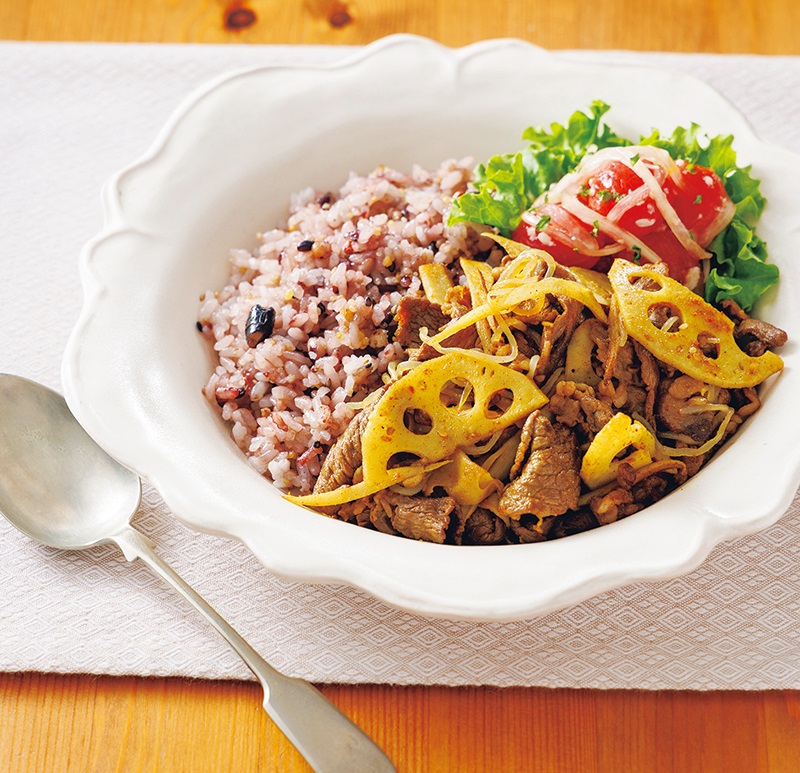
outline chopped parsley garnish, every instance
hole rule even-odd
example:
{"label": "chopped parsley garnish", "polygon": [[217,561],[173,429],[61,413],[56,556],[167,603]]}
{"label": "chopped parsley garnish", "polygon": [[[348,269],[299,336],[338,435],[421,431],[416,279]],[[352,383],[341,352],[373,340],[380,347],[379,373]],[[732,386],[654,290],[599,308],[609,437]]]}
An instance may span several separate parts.
{"label": "chopped parsley garnish", "polygon": [[601,203],[605,203],[611,200],[618,200],[622,198],[624,194],[614,191],[607,189],[603,189],[598,192],[597,195]]}

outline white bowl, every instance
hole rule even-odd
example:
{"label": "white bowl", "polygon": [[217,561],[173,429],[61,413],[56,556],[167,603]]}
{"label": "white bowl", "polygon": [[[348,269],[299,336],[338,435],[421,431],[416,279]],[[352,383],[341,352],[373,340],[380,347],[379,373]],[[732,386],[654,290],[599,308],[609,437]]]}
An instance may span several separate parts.
{"label": "white bowl", "polygon": [[[799,157],[758,141],[744,118],[708,85],[683,75],[646,68],[577,63],[516,40],[490,41],[455,51],[412,36],[394,36],[369,46],[344,63],[328,67],[265,67],[223,77],[189,98],[170,121],[146,156],[114,177],[105,188],[106,225],[87,246],[80,261],[86,301],[63,361],[63,381],[68,404],[89,433],[110,453],[153,484],[178,518],[191,527],[240,539],[274,573],[297,580],[352,584],[404,610],[450,618],[496,620],[529,617],[577,602],[626,582],[668,578],[695,568],[718,542],[758,530],[775,522],[788,507],[800,481],[800,416],[795,401],[800,392],[797,342],[800,336],[797,193]],[[391,536],[329,519],[289,504],[249,466],[200,392],[213,364],[195,325],[200,292],[224,284],[230,247],[256,245],[256,233],[283,219],[290,193],[308,186],[337,189],[352,169],[365,174],[380,163],[407,170],[413,162],[433,168],[446,158],[471,155],[477,160],[520,147],[524,127],[562,121],[597,98],[613,105],[607,119],[619,133],[631,135],[698,122],[709,134],[734,134],[741,164],[752,164],[769,202],[759,229],[783,275],[779,288],[761,307],[760,316],[785,328],[792,339],[783,352],[786,369],[763,389],[764,407],[706,469],[664,500],[621,522],[553,542],[489,547],[434,545]]]}

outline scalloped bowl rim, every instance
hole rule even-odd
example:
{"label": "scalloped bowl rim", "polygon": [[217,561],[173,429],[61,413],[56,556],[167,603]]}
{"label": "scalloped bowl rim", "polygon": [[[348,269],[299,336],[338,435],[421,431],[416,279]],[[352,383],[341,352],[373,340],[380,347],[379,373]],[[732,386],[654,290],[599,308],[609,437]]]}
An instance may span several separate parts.
{"label": "scalloped bowl rim", "polygon": [[[800,314],[789,301],[800,289],[800,271],[791,264],[790,237],[800,231],[790,220],[791,169],[800,173],[800,157],[760,141],[740,113],[707,84],[685,75],[657,68],[576,61],[517,40],[491,40],[454,50],[409,34],[381,39],[335,65],[261,66],[224,74],[188,97],[172,116],[144,156],[112,177],[104,188],[105,227],[85,246],[79,261],[85,301],[63,357],[62,378],[67,403],[85,428],[108,452],[154,485],[177,518],[189,527],[242,540],[273,573],[293,580],[351,585],[409,612],[454,619],[501,620],[528,618],[568,606],[627,583],[672,578],[698,566],[719,542],[763,529],[787,511],[800,481],[800,444],[793,442],[800,420],[786,408],[800,391],[797,366]],[[771,201],[762,221],[773,260],[782,267],[782,283],[763,305],[761,313],[790,332],[783,373],[764,386],[764,408],[702,473],[656,505],[618,523],[548,543],[486,547],[435,545],[390,536],[322,517],[291,505],[247,463],[199,392],[212,364],[196,334],[187,332],[200,289],[222,286],[226,270],[225,250],[250,239],[284,213],[289,193],[309,185],[340,185],[349,166],[365,172],[379,164],[437,163],[447,157],[472,154],[476,159],[519,146],[523,127],[563,119],[597,97],[613,105],[608,120],[619,130],[668,129],[695,120],[712,133],[733,133],[741,161],[754,164]],[[531,108],[512,103],[526,88],[502,82],[502,75],[530,74]],[[337,101],[360,90],[376,94],[369,114],[363,105]],[[491,97],[502,105],[503,126],[480,110]],[[309,157],[322,138],[332,146],[324,159]],[[430,112],[445,97],[453,101],[448,114]]]}

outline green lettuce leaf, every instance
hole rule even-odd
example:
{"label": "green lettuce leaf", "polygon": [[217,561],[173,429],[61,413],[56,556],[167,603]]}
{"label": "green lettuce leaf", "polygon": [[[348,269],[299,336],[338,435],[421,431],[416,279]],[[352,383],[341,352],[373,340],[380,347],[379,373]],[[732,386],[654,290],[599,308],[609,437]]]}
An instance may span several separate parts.
{"label": "green lettuce leaf", "polygon": [[[476,167],[473,178],[474,192],[465,193],[453,202],[448,223],[473,222],[493,227],[507,237],[519,223],[522,215],[549,187],[575,168],[583,155],[601,148],[634,144],[631,140],[618,135],[604,123],[603,118],[610,108],[604,102],[594,101],[587,113],[576,111],[564,125],[554,123],[545,128],[527,128],[521,137],[529,144],[518,152],[495,156]],[[766,204],[759,182],[751,173],[751,167],[738,167],[732,135],[708,138],[696,123],[688,127],[678,127],[666,138],[657,131],[641,137],[636,144],[655,145],[668,151],[673,158],[713,169],[722,180],[729,195],[736,206],[736,213],[730,225],[717,237],[709,248],[713,255],[712,266],[704,290],[706,300],[715,303],[725,298],[734,298],[744,311],[749,311],[761,295],[778,282],[779,274],[777,267],[766,262],[766,247],[754,230]]]}
{"label": "green lettuce leaf", "polygon": [[705,297],[711,304],[727,298],[734,299],[743,310],[749,311],[763,293],[779,282],[779,271],[777,266],[766,262],[767,256],[765,244],[745,222],[737,214],[727,229],[717,236],[710,248],[714,254],[716,265],[711,269],[705,285]]}
{"label": "green lettuce leaf", "polygon": [[565,125],[553,124],[548,128],[528,128],[523,134],[523,139],[528,141],[528,146],[519,152],[495,156],[475,168],[473,182],[476,191],[464,194],[454,201],[449,217],[450,224],[464,221],[484,224],[497,228],[501,234],[508,236],[520,222],[521,216],[548,187],[573,169],[588,151],[605,147],[632,144],[618,135],[602,122],[602,117],[609,109],[608,105],[598,101],[591,104],[589,113],[575,112]]}

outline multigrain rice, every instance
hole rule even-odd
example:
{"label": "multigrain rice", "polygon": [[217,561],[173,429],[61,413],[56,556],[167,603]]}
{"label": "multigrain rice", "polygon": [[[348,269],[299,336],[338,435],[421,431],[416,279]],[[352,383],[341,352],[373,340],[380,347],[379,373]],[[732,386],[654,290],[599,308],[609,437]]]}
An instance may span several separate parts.
{"label": "multigrain rice", "polygon": [[[351,175],[339,192],[331,193],[307,189],[292,197],[289,216],[282,227],[260,234],[257,250],[233,249],[230,258],[231,274],[222,290],[206,292],[201,299],[198,328],[211,340],[218,363],[204,388],[205,394],[231,428],[231,435],[255,468],[284,490],[307,494],[312,488],[327,450],[355,415],[353,405],[381,384],[389,363],[404,356],[401,347],[390,339],[392,311],[402,296],[422,294],[417,267],[433,261],[457,268],[459,257],[476,254],[478,237],[466,224],[445,225],[451,200],[466,189],[470,176],[470,161],[447,161],[434,173],[415,166],[409,175],[382,166],[365,176]],[[275,310],[272,334],[253,347],[247,345],[246,322],[254,303]]]}

